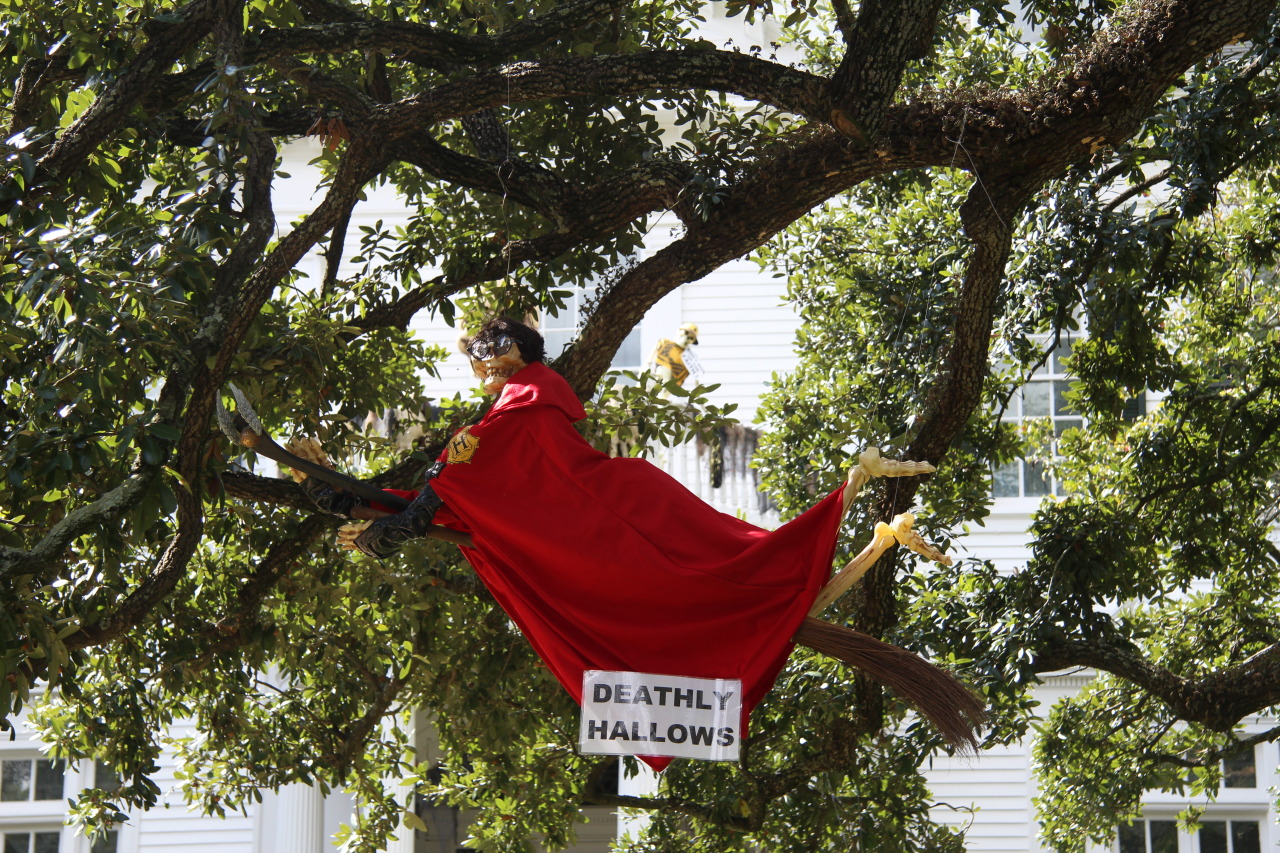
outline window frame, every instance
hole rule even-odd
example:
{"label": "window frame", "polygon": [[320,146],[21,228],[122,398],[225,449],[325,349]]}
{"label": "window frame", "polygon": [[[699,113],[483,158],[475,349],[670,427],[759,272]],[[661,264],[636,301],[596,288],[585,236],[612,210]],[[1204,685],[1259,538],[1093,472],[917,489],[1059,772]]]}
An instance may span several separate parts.
{"label": "window frame", "polygon": [[[1275,820],[1271,790],[1280,784],[1280,772],[1277,768],[1277,744],[1264,742],[1254,745],[1255,788],[1228,788],[1221,785],[1214,801],[1197,800],[1171,793],[1151,791],[1144,796],[1141,820],[1176,820],[1177,815],[1189,806],[1203,808],[1200,821],[1248,821],[1258,823],[1260,828],[1260,848],[1264,853],[1280,847],[1280,827]],[[1178,836],[1178,853],[1199,853],[1199,838],[1180,831]],[[1254,718],[1237,735],[1244,737],[1263,732],[1273,727],[1274,721]],[[1119,853],[1119,834],[1109,845],[1087,844],[1086,853]]]}
{"label": "window frame", "polygon": [[[539,311],[538,322],[539,331],[547,342],[546,359],[551,362],[560,355],[566,345],[575,341],[581,329],[581,312],[583,301],[599,294],[600,284],[591,283],[583,286],[573,286],[562,310],[556,313],[544,308]],[[637,371],[644,369],[647,356],[643,346],[642,330],[644,323],[643,318],[628,334],[611,362],[610,371],[632,370]],[[624,362],[617,360],[629,345],[636,350],[636,363]],[[550,338],[552,333],[557,335],[568,334],[567,340],[556,345],[552,344]]]}

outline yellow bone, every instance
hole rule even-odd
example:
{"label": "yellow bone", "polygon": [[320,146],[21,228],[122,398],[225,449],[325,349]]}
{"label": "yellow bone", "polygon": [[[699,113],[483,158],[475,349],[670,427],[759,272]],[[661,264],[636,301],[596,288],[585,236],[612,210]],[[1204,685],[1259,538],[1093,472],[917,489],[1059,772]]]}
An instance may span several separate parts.
{"label": "yellow bone", "polygon": [[930,559],[951,565],[951,559],[926,542],[912,527],[915,518],[912,513],[902,513],[894,518],[890,524],[877,523],[872,541],[821,589],[808,615],[815,618],[832,603],[840,597],[869,570],[883,553],[895,544],[901,544]]}

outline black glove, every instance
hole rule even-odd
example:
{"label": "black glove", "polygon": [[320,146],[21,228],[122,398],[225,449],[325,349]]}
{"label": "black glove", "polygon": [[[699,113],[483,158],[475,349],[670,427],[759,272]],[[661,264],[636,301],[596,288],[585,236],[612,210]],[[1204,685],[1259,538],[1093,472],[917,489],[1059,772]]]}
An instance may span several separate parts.
{"label": "black glove", "polygon": [[423,537],[430,527],[436,511],[443,503],[429,483],[425,483],[417,496],[406,509],[395,515],[379,519],[371,523],[352,543],[362,553],[381,559],[394,555],[408,539]]}
{"label": "black glove", "polygon": [[339,490],[330,484],[315,477],[308,477],[300,483],[304,491],[312,502],[321,510],[327,513],[349,518],[354,507],[359,506],[369,506],[369,502],[349,492]]}

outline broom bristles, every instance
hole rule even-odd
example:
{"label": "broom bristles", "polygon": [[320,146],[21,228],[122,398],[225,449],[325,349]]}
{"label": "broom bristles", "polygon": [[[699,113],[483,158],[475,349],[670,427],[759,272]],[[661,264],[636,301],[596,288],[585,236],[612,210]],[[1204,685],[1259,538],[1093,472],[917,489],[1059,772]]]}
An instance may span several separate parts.
{"label": "broom bristles", "polygon": [[950,674],[913,653],[863,633],[807,616],[794,637],[794,641],[858,668],[911,704],[936,727],[948,744],[962,752],[976,752],[979,741],[977,729],[986,719],[984,704],[973,692]]}

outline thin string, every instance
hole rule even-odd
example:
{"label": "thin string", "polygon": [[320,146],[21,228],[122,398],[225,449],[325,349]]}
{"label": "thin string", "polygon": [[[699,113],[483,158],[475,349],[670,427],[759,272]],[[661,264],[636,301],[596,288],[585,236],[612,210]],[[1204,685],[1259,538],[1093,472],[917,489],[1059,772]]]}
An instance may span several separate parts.
{"label": "thin string", "polygon": [[967,128],[967,120],[970,109],[966,106],[963,113],[961,130],[958,139],[956,140],[950,167],[954,169],[957,156],[962,149],[970,165],[970,170],[975,180],[985,195],[992,210],[1002,227],[1007,227],[992,197],[981,176],[976,163],[962,142]]}
{"label": "thin string", "polygon": [[503,70],[507,91],[502,128],[504,136],[504,157],[497,170],[497,175],[503,191],[501,207],[505,239],[504,250],[505,259],[504,286],[510,286],[512,255],[512,239],[508,206],[508,189],[504,169],[509,175],[512,168],[511,145],[511,134],[509,128],[509,121],[511,109],[511,83],[509,66],[505,66]]}

